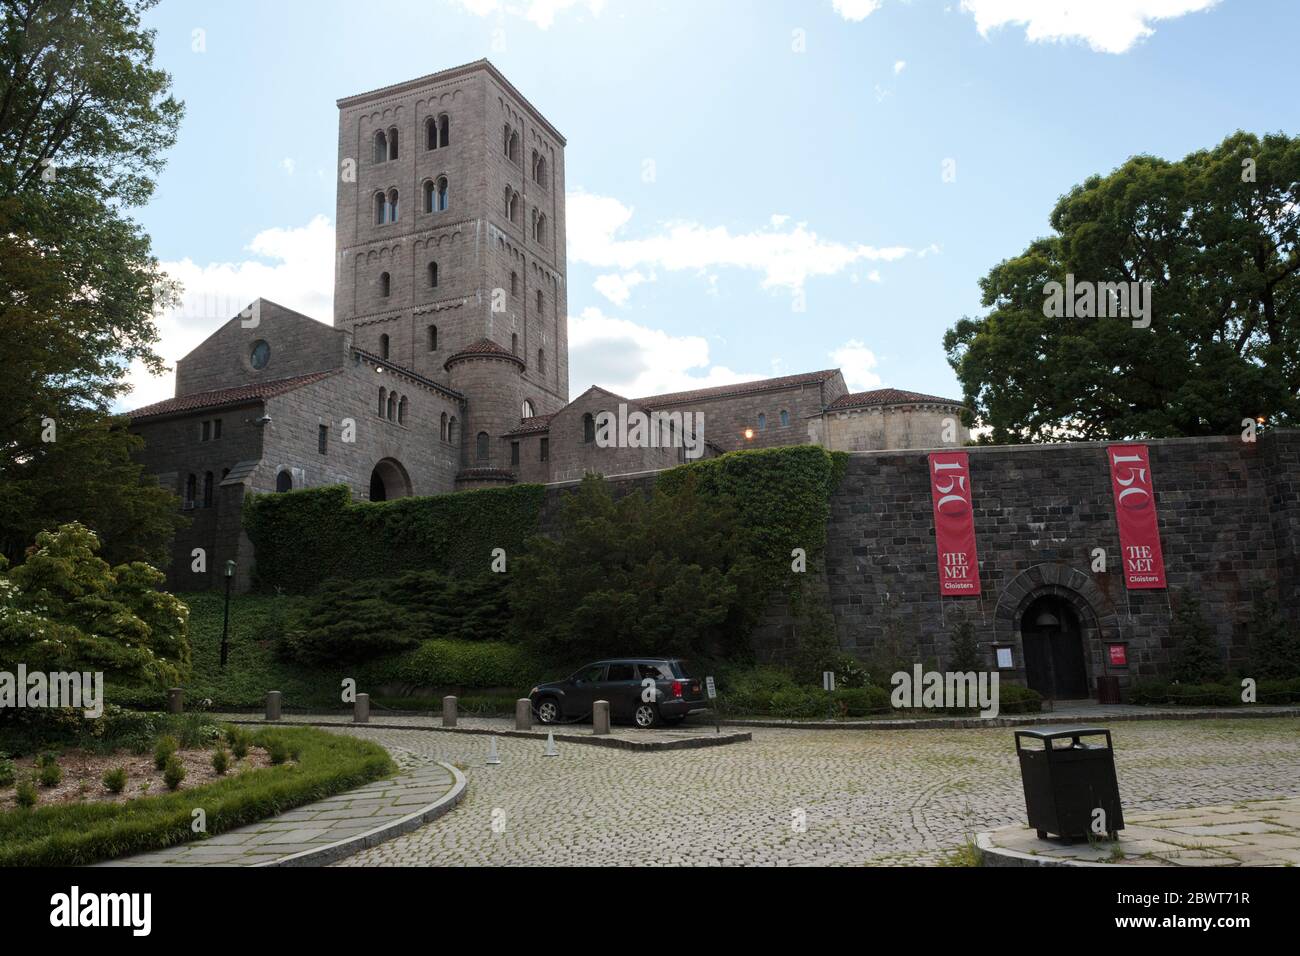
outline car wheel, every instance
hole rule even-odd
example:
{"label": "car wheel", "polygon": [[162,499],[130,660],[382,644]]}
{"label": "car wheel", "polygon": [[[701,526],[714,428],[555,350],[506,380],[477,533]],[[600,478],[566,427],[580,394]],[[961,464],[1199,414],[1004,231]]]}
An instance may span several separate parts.
{"label": "car wheel", "polygon": [[552,698],[545,698],[537,705],[537,715],[540,723],[545,724],[556,724],[560,719],[560,711],[558,703]]}
{"label": "car wheel", "polygon": [[634,712],[634,719],[636,724],[639,728],[648,729],[657,725],[661,720],[656,705],[649,703],[639,703]]}

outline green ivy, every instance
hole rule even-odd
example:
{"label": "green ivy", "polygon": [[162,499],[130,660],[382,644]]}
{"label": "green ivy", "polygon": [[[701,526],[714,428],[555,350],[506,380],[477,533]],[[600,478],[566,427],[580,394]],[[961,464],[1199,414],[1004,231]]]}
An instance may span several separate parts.
{"label": "green ivy", "polygon": [[410,497],[382,503],[352,503],[350,489],[342,486],[252,496],[245,505],[243,521],[256,553],[255,581],[259,590],[281,589],[289,593],[309,593],[330,579],[363,580],[411,570],[435,570],[457,577],[489,570],[493,548],[503,548],[508,556],[522,552],[526,540],[538,531],[545,487],[528,484],[499,489],[488,489],[426,497]]}

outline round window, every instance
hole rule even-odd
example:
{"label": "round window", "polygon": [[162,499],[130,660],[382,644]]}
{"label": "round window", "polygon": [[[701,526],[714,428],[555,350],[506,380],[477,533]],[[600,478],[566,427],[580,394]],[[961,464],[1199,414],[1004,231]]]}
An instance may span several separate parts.
{"label": "round window", "polygon": [[258,340],[252,347],[250,355],[250,361],[253,368],[259,370],[265,368],[269,361],[270,349],[269,344],[263,340]]}

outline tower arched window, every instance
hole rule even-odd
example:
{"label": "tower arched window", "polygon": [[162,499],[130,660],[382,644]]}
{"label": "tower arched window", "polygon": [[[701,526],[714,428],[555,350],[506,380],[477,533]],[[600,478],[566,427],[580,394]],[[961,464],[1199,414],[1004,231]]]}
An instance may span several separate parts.
{"label": "tower arched window", "polygon": [[512,333],[511,342],[511,350],[512,354],[518,354],[518,333]]}
{"label": "tower arched window", "polygon": [[387,391],[385,387],[380,387],[378,395],[378,401],[377,414],[381,417],[385,416],[387,400]]}
{"label": "tower arched window", "polygon": [[438,287],[439,283],[439,269],[437,261],[430,261],[427,268],[428,285],[432,288]]}
{"label": "tower arched window", "polygon": [[213,503],[214,475],[210,471],[205,473],[203,488],[203,494],[202,507],[206,508],[210,508]]}
{"label": "tower arched window", "polygon": [[507,186],[504,193],[504,202],[503,211],[506,219],[513,224],[517,222],[518,193]]}
{"label": "tower arched window", "polygon": [[388,160],[388,145],[387,134],[382,130],[378,130],[374,136],[374,163],[382,163]]}
{"label": "tower arched window", "polygon": [[541,290],[536,291],[536,306],[538,313],[543,312],[543,294]]}
{"label": "tower arched window", "polygon": [[293,487],[292,473],[287,469],[279,472],[276,481],[276,489],[277,493],[281,493],[291,491]]}
{"label": "tower arched window", "polygon": [[388,160],[397,160],[399,155],[398,140],[398,130],[395,126],[388,130]]}
{"label": "tower arched window", "polygon": [[427,213],[435,212],[436,207],[436,188],[435,183],[431,180],[426,180],[423,184],[423,211]]}
{"label": "tower arched window", "polygon": [[440,438],[443,442],[448,440],[448,416],[444,411],[440,418]]}
{"label": "tower arched window", "polygon": [[383,272],[380,276],[380,295],[385,298],[390,297],[391,287],[391,277],[389,272]]}
{"label": "tower arched window", "polygon": [[397,416],[397,420],[399,424],[405,424],[407,415],[408,405],[408,400],[406,396],[401,396],[398,403]]}
{"label": "tower arched window", "polygon": [[393,223],[397,222],[399,218],[399,195],[396,189],[388,191],[388,222]]}
{"label": "tower arched window", "polygon": [[450,143],[450,120],[449,115],[444,113],[439,116],[438,121],[438,143],[439,147],[447,147]]}
{"label": "tower arched window", "polygon": [[789,415],[788,410],[780,410],[780,420],[781,426],[785,427],[789,425]]}
{"label": "tower arched window", "polygon": [[518,277],[516,272],[512,271],[510,275],[510,294],[515,297],[518,293]]}
{"label": "tower arched window", "polygon": [[546,245],[546,234],[547,222],[545,214],[536,214],[533,225],[533,238],[540,244]]}
{"label": "tower arched window", "polygon": [[449,182],[446,176],[439,178],[436,183],[435,194],[435,211],[446,211],[449,206]]}
{"label": "tower arched window", "polygon": [[507,124],[504,128],[504,155],[513,162],[519,163],[519,137],[517,131]]}
{"label": "tower arched window", "polygon": [[765,430],[766,426],[766,418],[765,414],[759,413],[757,420],[758,430]]}
{"label": "tower arched window", "polygon": [[458,444],[460,435],[459,430],[459,423],[457,417],[453,416],[449,419],[448,426],[448,442],[454,445]]}
{"label": "tower arched window", "polygon": [[545,353],[543,349],[538,349],[537,354],[537,369],[540,375],[545,373]]}
{"label": "tower arched window", "polygon": [[590,412],[583,415],[583,443],[591,443],[595,441],[595,423],[594,418]]}
{"label": "tower arched window", "polygon": [[388,398],[386,416],[389,421],[393,421],[396,417],[397,405],[397,396],[395,392],[390,392]]}
{"label": "tower arched window", "polygon": [[197,494],[197,480],[195,474],[189,474],[186,481],[184,503],[190,507],[194,506]]}
{"label": "tower arched window", "polygon": [[533,403],[527,399],[523,401],[521,409],[521,417],[525,419],[535,417],[536,412]]}
{"label": "tower arched window", "polygon": [[481,461],[489,459],[489,437],[487,432],[478,432],[476,442],[476,450],[477,458]]}
{"label": "tower arched window", "polygon": [[387,204],[386,197],[383,192],[375,193],[374,200],[375,224],[380,225],[385,223],[387,215]]}
{"label": "tower arched window", "polygon": [[429,325],[427,329],[428,350],[431,352],[438,350],[438,330],[436,325]]}
{"label": "tower arched window", "polygon": [[380,355],[384,360],[388,360],[390,355],[390,337],[387,333],[380,336]]}

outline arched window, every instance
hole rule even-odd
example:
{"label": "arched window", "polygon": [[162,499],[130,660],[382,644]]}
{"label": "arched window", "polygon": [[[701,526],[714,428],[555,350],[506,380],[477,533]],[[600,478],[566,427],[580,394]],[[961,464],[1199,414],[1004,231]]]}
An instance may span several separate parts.
{"label": "arched window", "polygon": [[423,208],[424,212],[429,213],[434,212],[436,207],[436,196],[435,185],[432,180],[426,180],[423,184]]}
{"label": "arched window", "polygon": [[431,288],[436,288],[439,284],[439,270],[437,261],[432,261],[428,263],[427,273],[428,283]]}
{"label": "arched window", "polygon": [[380,354],[383,359],[388,360],[390,353],[390,337],[387,333],[380,336]]}
{"label": "arched window", "polygon": [[377,413],[380,417],[384,417],[386,406],[387,391],[384,387],[380,387],[379,391]]}
{"label": "arched window", "polygon": [[388,222],[393,223],[397,222],[399,217],[399,195],[396,189],[388,191]]}
{"label": "arched window", "polygon": [[780,424],[784,427],[789,425],[789,414],[787,410],[781,410],[780,415]]}
{"label": "arched window", "polygon": [[439,178],[436,183],[435,207],[435,211],[446,211],[449,206],[449,184],[448,180],[445,176]]}
{"label": "arched window", "polygon": [[450,140],[450,120],[448,114],[441,114],[438,119],[438,130],[439,146],[444,148],[449,146]]}
{"label": "arched window", "polygon": [[388,157],[388,151],[387,134],[382,130],[375,132],[374,139],[374,163],[382,163],[386,161]]}
{"label": "arched window", "polygon": [[387,210],[387,203],[384,193],[380,192],[375,194],[374,198],[375,216],[375,224],[380,225],[384,224],[386,220]]}
{"label": "arched window", "polygon": [[399,401],[398,406],[397,420],[399,424],[405,424],[406,420],[408,405],[408,400],[406,396],[402,396]]}
{"label": "arched window", "polygon": [[758,430],[765,430],[766,426],[766,418],[765,414],[760,413],[757,420]]}
{"label": "arched window", "polygon": [[288,469],[279,471],[276,481],[276,492],[281,493],[291,491],[293,487],[292,473]]}
{"label": "arched window", "polygon": [[489,437],[487,432],[479,432],[476,441],[476,453],[479,460],[487,460],[489,457]]}
{"label": "arched window", "polygon": [[459,440],[459,423],[456,417],[452,416],[448,423],[448,441],[452,444],[458,444]]}
{"label": "arched window", "polygon": [[583,443],[591,443],[595,441],[595,423],[594,418],[590,412],[583,415]]}
{"label": "arched window", "polygon": [[535,417],[535,409],[533,403],[529,400],[526,399],[522,404],[521,413],[521,417],[525,419]]}
{"label": "arched window", "polygon": [[516,296],[518,293],[518,277],[516,272],[512,271],[510,275],[510,292],[512,296]]}
{"label": "arched window", "polygon": [[399,157],[398,140],[398,129],[395,127],[389,129],[388,134],[388,160],[395,160]]}
{"label": "arched window", "polygon": [[214,477],[211,471],[205,473],[203,488],[203,499],[202,506],[209,509],[213,503],[213,499]]}
{"label": "arched window", "polygon": [[504,128],[504,153],[508,159],[515,163],[519,163],[519,138],[518,133],[507,124]]}
{"label": "arched window", "polygon": [[397,403],[397,396],[395,392],[390,392],[388,398],[386,412],[386,416],[389,421],[393,421],[396,417]]}
{"label": "arched window", "polygon": [[544,186],[546,185],[546,159],[537,151],[533,149],[531,166],[533,179],[537,183]]}
{"label": "arched window", "polygon": [[441,414],[440,423],[440,438],[443,442],[448,440],[448,417],[445,412]]}
{"label": "arched window", "polygon": [[541,290],[536,291],[536,308],[539,313],[543,312],[543,294]]}
{"label": "arched window", "polygon": [[436,325],[429,325],[427,328],[428,350],[432,352],[438,350],[438,330]]}
{"label": "arched window", "polygon": [[186,481],[184,504],[191,507],[194,506],[197,494],[197,480],[195,474],[189,474]]}
{"label": "arched window", "polygon": [[512,333],[511,344],[511,350],[512,354],[518,354],[518,333]]}
{"label": "arched window", "polygon": [[537,356],[537,369],[540,375],[545,373],[545,354],[543,349],[538,349]]}
{"label": "arched window", "polygon": [[534,239],[540,244],[545,245],[547,232],[547,222],[545,214],[538,214],[534,221]]}
{"label": "arched window", "polygon": [[380,295],[386,298],[390,296],[391,286],[391,277],[389,272],[383,272],[380,276]]}

